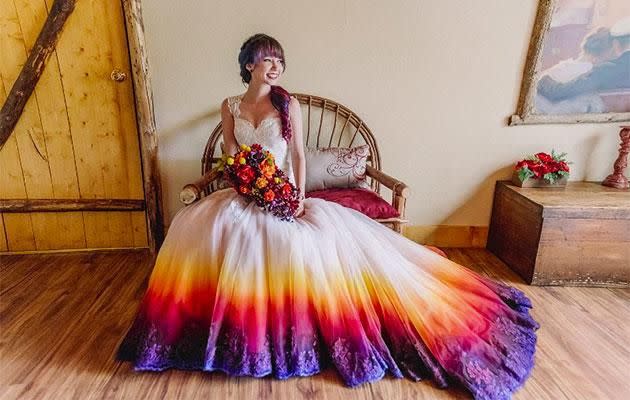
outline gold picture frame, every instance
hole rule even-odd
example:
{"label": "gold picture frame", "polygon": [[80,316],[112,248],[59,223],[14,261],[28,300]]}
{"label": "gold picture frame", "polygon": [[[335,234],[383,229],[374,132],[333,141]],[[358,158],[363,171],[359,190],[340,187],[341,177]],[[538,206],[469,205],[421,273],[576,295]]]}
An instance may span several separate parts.
{"label": "gold picture frame", "polygon": [[[525,67],[517,109],[515,114],[511,116],[509,122],[509,126],[529,124],[562,124],[585,123],[605,123],[630,121],[630,110],[621,112],[553,113],[543,113],[537,112],[536,105],[537,87],[541,72],[543,72],[543,62],[544,46],[546,42],[546,37],[550,29],[556,8],[561,1],[566,4],[567,0],[540,0]],[[627,91],[628,103],[630,105],[630,89],[623,86],[623,93]],[[593,0],[594,4],[604,0]]]}

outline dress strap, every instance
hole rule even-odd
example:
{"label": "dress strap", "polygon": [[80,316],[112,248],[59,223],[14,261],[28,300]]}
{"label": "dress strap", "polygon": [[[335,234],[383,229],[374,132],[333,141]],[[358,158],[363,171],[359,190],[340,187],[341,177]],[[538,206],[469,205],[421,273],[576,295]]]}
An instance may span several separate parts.
{"label": "dress strap", "polygon": [[240,107],[239,107],[242,96],[243,95],[237,95],[239,96],[234,96],[228,97],[228,106],[230,111],[233,116],[238,118],[240,115]]}

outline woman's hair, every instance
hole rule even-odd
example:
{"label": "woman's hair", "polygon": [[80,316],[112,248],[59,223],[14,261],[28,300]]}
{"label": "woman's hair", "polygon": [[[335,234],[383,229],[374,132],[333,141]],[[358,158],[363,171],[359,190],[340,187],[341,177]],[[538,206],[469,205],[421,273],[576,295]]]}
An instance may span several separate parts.
{"label": "woman's hair", "polygon": [[286,65],[284,59],[284,52],[282,47],[277,40],[265,34],[258,33],[248,38],[241,47],[238,57],[238,61],[240,65],[240,73],[243,83],[249,83],[251,79],[251,73],[246,69],[247,64],[253,64],[257,63],[265,57],[275,57],[280,58],[284,69],[286,69]]}
{"label": "woman's hair", "polygon": [[[248,84],[251,80],[251,72],[246,68],[247,64],[255,64],[265,57],[275,57],[280,58],[284,70],[286,67],[283,48],[277,40],[270,36],[259,33],[248,38],[242,45],[238,56],[238,60],[240,67],[240,75],[244,83]],[[282,136],[288,143],[292,137],[292,132],[289,115],[290,94],[286,90],[279,86],[272,86],[270,96],[272,104],[280,114],[282,125]]]}

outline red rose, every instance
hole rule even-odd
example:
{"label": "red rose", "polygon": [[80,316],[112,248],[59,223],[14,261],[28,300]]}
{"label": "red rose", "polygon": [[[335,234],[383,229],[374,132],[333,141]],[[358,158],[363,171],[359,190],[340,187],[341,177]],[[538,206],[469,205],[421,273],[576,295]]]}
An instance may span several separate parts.
{"label": "red rose", "polygon": [[250,192],[250,188],[245,185],[240,185],[239,187],[239,191],[243,194],[249,194]]}
{"label": "red rose", "polygon": [[237,175],[240,181],[246,184],[248,184],[253,180],[255,176],[255,172],[252,167],[248,165],[245,165],[240,167],[237,171]]}
{"label": "red rose", "polygon": [[544,174],[543,171],[543,164],[534,164],[529,167],[531,171],[535,174],[535,178],[539,179],[540,177],[541,179]]}
{"label": "red rose", "polygon": [[262,150],[262,146],[261,145],[256,143],[251,145],[251,149],[255,151],[260,151]]}
{"label": "red rose", "polygon": [[530,169],[533,169],[535,166],[540,165],[539,161],[535,160],[526,160],[527,167]]}
{"label": "red rose", "polygon": [[553,172],[554,172],[552,166],[549,164],[543,164],[541,168],[541,171],[543,176],[548,173]]}
{"label": "red rose", "polygon": [[566,162],[563,161],[559,163],[559,166],[560,170],[567,172],[569,172],[569,168]]}
{"label": "red rose", "polygon": [[528,167],[528,164],[526,160],[521,160],[523,161],[518,162],[515,167],[515,170],[519,170],[523,168]]}
{"label": "red rose", "polygon": [[548,172],[556,172],[560,170],[560,166],[558,162],[553,161],[553,162],[548,163],[547,166]]}
{"label": "red rose", "polygon": [[285,183],[282,187],[282,194],[284,197],[288,197],[292,192],[292,189],[290,184],[289,183]]}
{"label": "red rose", "polygon": [[537,153],[535,156],[541,161],[544,163],[552,162],[553,160],[552,156],[546,153],[542,152],[541,153]]}
{"label": "red rose", "polygon": [[267,190],[264,194],[264,199],[265,201],[270,202],[274,200],[275,196],[274,192],[271,190]]}

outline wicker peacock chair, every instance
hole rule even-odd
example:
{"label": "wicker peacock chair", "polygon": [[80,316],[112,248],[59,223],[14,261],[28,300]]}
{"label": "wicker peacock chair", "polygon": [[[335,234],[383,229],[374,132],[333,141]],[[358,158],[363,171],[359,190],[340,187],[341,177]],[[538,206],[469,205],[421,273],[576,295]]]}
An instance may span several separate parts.
{"label": "wicker peacock chair", "polygon": [[[400,234],[403,225],[407,222],[404,218],[406,198],[408,194],[408,188],[406,184],[382,172],[380,156],[374,136],[364,122],[353,112],[346,107],[334,101],[318,96],[293,93],[302,106],[305,146],[314,148],[339,147],[343,146],[348,147],[365,144],[369,146],[366,175],[368,176],[371,189],[380,195],[380,184],[392,190],[392,205],[401,215],[397,218],[377,219],[375,220],[390,227]],[[202,159],[202,177],[198,180],[185,186],[180,194],[180,198],[183,203],[188,205],[218,189],[218,179],[222,173],[215,168],[221,157],[220,141],[222,137],[222,125],[220,122],[209,137]]]}

